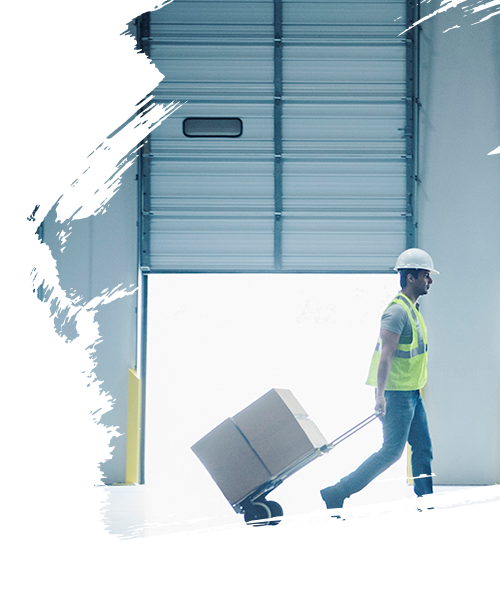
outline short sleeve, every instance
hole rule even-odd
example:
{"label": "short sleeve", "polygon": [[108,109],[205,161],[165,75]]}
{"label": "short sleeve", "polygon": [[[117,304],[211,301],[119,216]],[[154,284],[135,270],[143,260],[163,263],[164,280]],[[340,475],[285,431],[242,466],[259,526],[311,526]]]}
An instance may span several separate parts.
{"label": "short sleeve", "polygon": [[408,321],[408,315],[405,309],[398,304],[394,304],[389,306],[382,316],[381,321],[381,329],[387,330],[401,335]]}

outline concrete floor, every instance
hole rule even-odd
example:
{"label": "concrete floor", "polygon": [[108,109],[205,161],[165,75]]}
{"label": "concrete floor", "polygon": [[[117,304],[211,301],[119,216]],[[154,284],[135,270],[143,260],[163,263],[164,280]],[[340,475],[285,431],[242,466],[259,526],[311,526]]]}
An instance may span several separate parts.
{"label": "concrete floor", "polygon": [[[107,600],[111,597],[130,598],[174,598],[193,600],[207,596],[225,600],[241,600],[322,597],[363,598],[378,594],[388,600],[431,598],[456,597],[497,598],[500,527],[500,486],[436,487],[434,496],[442,513],[460,518],[460,524],[446,529],[414,527],[415,501],[412,487],[402,483],[402,467],[385,473],[345,503],[346,528],[331,520],[320,497],[317,484],[323,479],[321,461],[319,466],[312,465],[291,477],[268,496],[283,505],[285,515],[279,526],[254,532],[244,523],[243,516],[235,513],[208,475],[198,479],[191,489],[170,483],[139,486],[28,486],[28,537],[23,554],[15,561],[19,572],[12,580],[23,581],[27,571],[52,599],[66,598]],[[280,544],[249,544],[245,541],[284,541]],[[327,541],[356,542],[330,545]],[[132,540],[154,542],[143,545]]]}
{"label": "concrete floor", "polygon": [[344,528],[331,520],[316,489],[309,489],[297,475],[295,485],[289,480],[269,495],[269,499],[274,499],[282,504],[285,514],[282,522],[277,527],[254,531],[245,524],[242,515],[236,514],[214,485],[210,491],[183,497],[170,486],[28,486],[28,540],[309,540],[352,541],[357,540],[500,540],[500,486],[436,486],[434,495],[438,510],[449,516],[457,516],[461,524],[448,528],[418,528],[413,525],[415,511],[413,487],[405,485],[395,485],[390,476],[376,480],[361,492],[346,501],[344,511],[348,524]]}

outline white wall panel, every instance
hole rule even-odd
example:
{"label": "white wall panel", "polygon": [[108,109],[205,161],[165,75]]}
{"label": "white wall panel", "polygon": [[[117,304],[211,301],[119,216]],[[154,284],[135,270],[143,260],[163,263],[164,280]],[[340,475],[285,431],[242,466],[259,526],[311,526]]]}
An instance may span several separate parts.
{"label": "white wall panel", "polygon": [[500,155],[487,155],[500,145],[499,97],[500,83],[500,56],[498,50],[500,23],[498,17],[473,26],[467,24],[443,34],[444,30],[456,25],[456,13],[423,22],[421,87],[422,91],[421,136],[420,237],[422,247],[431,253],[440,275],[436,276],[432,291],[422,304],[429,331],[430,363],[426,399],[434,445],[436,484],[491,484],[500,482],[500,314],[498,308],[500,289]]}

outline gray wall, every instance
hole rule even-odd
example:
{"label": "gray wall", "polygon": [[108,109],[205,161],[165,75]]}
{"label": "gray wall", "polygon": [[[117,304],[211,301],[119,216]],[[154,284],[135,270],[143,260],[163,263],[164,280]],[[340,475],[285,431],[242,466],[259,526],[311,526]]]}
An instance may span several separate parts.
{"label": "gray wall", "polygon": [[48,183],[45,203],[40,366],[49,368],[49,483],[90,484],[121,482],[125,480],[128,368],[134,368],[136,357],[137,221],[136,158],[136,41],[134,0],[49,0],[48,99],[50,105],[47,124],[46,173]]}
{"label": "gray wall", "polygon": [[435,482],[439,484],[490,484],[500,482],[500,313],[497,306],[500,290],[500,155],[486,156],[500,145],[500,56],[498,42],[500,38],[500,19],[496,17],[474,26],[471,19],[460,19],[461,28],[442,33],[457,23],[457,12],[451,12],[423,22],[421,40],[421,112],[419,218],[419,245],[431,253],[437,269],[441,271],[430,294],[421,304],[429,329],[430,367],[426,398],[433,438]]}

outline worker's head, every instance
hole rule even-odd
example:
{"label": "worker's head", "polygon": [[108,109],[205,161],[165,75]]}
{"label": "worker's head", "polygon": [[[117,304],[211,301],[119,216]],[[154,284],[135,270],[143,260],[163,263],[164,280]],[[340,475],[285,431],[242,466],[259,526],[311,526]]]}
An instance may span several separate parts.
{"label": "worker's head", "polygon": [[407,286],[408,282],[408,276],[410,276],[414,279],[418,278],[419,269],[402,269],[398,271],[398,272],[400,276],[400,284],[402,289],[403,289]]}
{"label": "worker's head", "polygon": [[432,280],[430,272],[428,269],[420,269],[407,268],[399,270],[401,289],[404,290],[411,290],[415,295],[419,296],[427,294],[431,284],[432,284]]}

